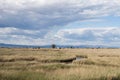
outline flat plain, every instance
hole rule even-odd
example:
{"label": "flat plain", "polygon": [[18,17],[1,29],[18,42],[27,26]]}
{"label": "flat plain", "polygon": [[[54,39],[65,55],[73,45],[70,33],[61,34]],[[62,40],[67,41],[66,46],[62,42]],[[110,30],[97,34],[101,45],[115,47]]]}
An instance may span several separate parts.
{"label": "flat plain", "polygon": [[41,49],[23,48],[0,48],[0,80],[120,80],[120,49]]}

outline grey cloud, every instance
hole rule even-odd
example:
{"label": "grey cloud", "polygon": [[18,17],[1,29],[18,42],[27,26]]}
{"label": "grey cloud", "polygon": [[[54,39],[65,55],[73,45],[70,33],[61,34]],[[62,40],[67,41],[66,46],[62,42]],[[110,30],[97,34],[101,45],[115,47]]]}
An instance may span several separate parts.
{"label": "grey cloud", "polygon": [[[15,36],[19,37],[24,36],[29,38],[29,37],[34,39],[39,38],[44,38],[44,37],[48,31],[46,30],[41,31],[43,30],[39,31],[40,30],[30,30],[20,29],[12,27],[7,27],[5,28],[0,28],[0,36],[4,36],[3,37],[5,36],[10,37],[14,37],[15,39]],[[1,39],[2,39],[2,38],[1,37]]]}
{"label": "grey cloud", "polygon": [[[111,1],[105,0],[98,1],[100,0],[87,0],[87,2],[85,1],[79,0],[72,0],[68,1],[64,0],[58,1],[60,0],[50,0],[52,1],[44,0],[24,0],[15,0],[17,1],[11,0],[3,0],[1,1],[0,2],[0,17],[1,15],[0,22],[0,27],[12,27],[12,26],[23,29],[49,29],[53,27],[54,26],[60,26],[64,25],[77,21],[79,21],[91,19],[105,15],[110,15],[114,13],[112,12],[118,11],[120,5],[118,3],[119,1],[116,2],[115,0]],[[114,14],[116,14],[115,12]],[[91,4],[88,4],[89,3]]]}
{"label": "grey cloud", "polygon": [[[8,40],[12,40],[11,41],[10,43],[20,41],[27,44],[30,44],[30,42],[42,44],[39,42],[48,43],[54,42],[56,43],[60,42],[61,43],[69,43],[73,42],[75,43],[79,43],[79,41],[87,43],[87,42],[92,41],[89,43],[96,41],[98,41],[98,43],[112,42],[119,42],[120,40],[120,34],[118,30],[120,30],[118,28],[109,30],[107,29],[94,29],[96,30],[87,29],[80,33],[80,31],[72,30],[73,29],[67,31],[63,30],[64,31],[58,30],[64,28],[60,26],[64,26],[70,23],[72,23],[78,21],[83,21],[99,19],[102,16],[108,16],[110,15],[115,16],[119,16],[120,10],[120,0],[111,0],[113,1],[107,0],[60,0],[0,0],[0,42],[8,42]],[[56,33],[58,34],[54,34],[55,32],[54,28],[58,29],[57,30]]]}
{"label": "grey cloud", "polygon": [[[43,34],[45,31],[43,31],[43,33],[38,30],[26,30],[14,28],[7,27],[9,28],[0,28],[0,42],[6,43],[23,44],[30,44],[39,45],[55,43],[58,44],[75,44],[73,45],[78,44],[76,45],[81,44],[88,44],[92,45],[97,44],[101,44],[108,45],[106,44],[112,45],[110,44],[119,46],[120,44],[119,45],[120,39],[120,28],[111,27],[103,28],[86,28],[70,29],[62,29],[55,32],[49,32],[48,34]],[[41,35],[42,33],[43,35]]]}
{"label": "grey cloud", "polygon": [[[95,42],[99,42],[96,44],[106,44],[119,43],[120,39],[120,31],[119,33],[120,29],[120,28],[113,28],[110,27],[106,28],[85,28],[71,29],[62,30],[58,31],[57,36],[59,38],[63,39],[68,42],[71,41],[75,43],[75,42],[78,43],[85,43],[90,42],[87,44],[93,44]],[[120,45],[118,44],[117,44],[115,45]]]}

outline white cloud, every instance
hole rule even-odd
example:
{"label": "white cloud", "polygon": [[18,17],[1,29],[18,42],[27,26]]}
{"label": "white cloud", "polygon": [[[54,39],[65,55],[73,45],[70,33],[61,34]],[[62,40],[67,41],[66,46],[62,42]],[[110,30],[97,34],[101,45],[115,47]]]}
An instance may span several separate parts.
{"label": "white cloud", "polygon": [[13,27],[7,27],[5,28],[0,28],[0,35],[9,34],[13,34],[11,33],[18,34],[16,33],[25,34],[35,34],[39,33],[39,31],[29,30],[20,29]]}
{"label": "white cloud", "polygon": [[1,27],[5,26],[4,27],[8,26],[9,27],[13,26],[19,28],[23,28],[28,29],[32,28],[33,29],[47,29],[57,25],[58,26],[64,25],[77,21],[87,20],[95,18],[102,16],[113,15],[117,15],[118,12],[120,12],[120,0],[111,0],[113,1],[107,0],[68,0],[70,1],[64,0],[28,0],[0,0],[0,17],[1,15],[0,22],[1,23],[0,25]]}
{"label": "white cloud", "polygon": [[100,27],[102,28],[85,28],[71,29],[66,29],[58,31],[56,35],[54,36],[59,38],[60,41],[60,39],[64,39],[64,43],[77,44],[75,43],[80,44],[91,44],[89,45],[94,44],[100,45],[98,44],[110,45],[108,44],[120,45],[119,43],[120,41],[120,28],[110,27],[104,28]]}
{"label": "white cloud", "polygon": [[[76,43],[76,44],[80,43],[93,44],[91,43],[98,44],[98,43],[102,44],[110,42],[115,44],[119,42],[120,41],[120,37],[119,28],[86,28],[72,29],[68,29],[62,30],[63,26],[79,21],[96,21],[101,20],[101,17],[106,16],[119,16],[120,14],[120,0],[72,0],[24,0],[0,0],[0,42],[11,43],[18,43],[18,41],[22,44],[43,44],[52,43],[54,42],[59,44],[70,43]],[[56,31],[53,29],[56,28]]]}
{"label": "white cloud", "polygon": [[[83,44],[88,45],[112,45],[119,46],[120,44],[119,45],[120,39],[120,28],[114,27],[109,27],[93,28],[94,27],[88,28],[84,28],[68,29],[62,29],[55,32],[54,31],[52,32],[47,33],[49,34],[44,34],[42,38],[41,36],[41,32],[40,32],[36,30],[30,31],[32,30],[24,30],[16,28],[12,28],[6,27],[8,28],[0,28],[0,42],[5,43],[19,44],[36,45],[42,45],[55,43],[56,44],[64,44],[79,45]],[[1,31],[5,30],[4,31],[4,32]]]}
{"label": "white cloud", "polygon": [[21,44],[26,45],[24,44],[29,45],[42,45],[49,44],[53,41],[50,41],[50,39],[46,39],[45,36],[47,31],[32,30],[20,29],[13,27],[8,27],[4,28],[0,28],[0,43],[6,43],[17,44]]}

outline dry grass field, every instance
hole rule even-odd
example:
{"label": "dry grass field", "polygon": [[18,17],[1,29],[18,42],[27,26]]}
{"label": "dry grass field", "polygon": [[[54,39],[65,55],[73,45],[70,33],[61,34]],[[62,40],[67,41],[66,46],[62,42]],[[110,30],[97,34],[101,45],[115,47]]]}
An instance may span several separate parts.
{"label": "dry grass field", "polygon": [[[0,80],[120,80],[120,49],[33,49],[27,48],[29,49],[21,48],[0,48]],[[65,62],[63,61],[67,60],[77,57],[75,56],[79,56],[79,59],[74,60],[71,62]]]}

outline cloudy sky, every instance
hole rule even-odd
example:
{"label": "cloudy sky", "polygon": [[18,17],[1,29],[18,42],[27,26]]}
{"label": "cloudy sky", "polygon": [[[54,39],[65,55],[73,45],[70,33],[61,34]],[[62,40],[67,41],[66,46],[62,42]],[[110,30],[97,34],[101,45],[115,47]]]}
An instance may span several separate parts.
{"label": "cloudy sky", "polygon": [[120,0],[0,0],[0,43],[18,44],[37,45],[55,44],[76,45],[100,45],[119,46],[120,48]]}

